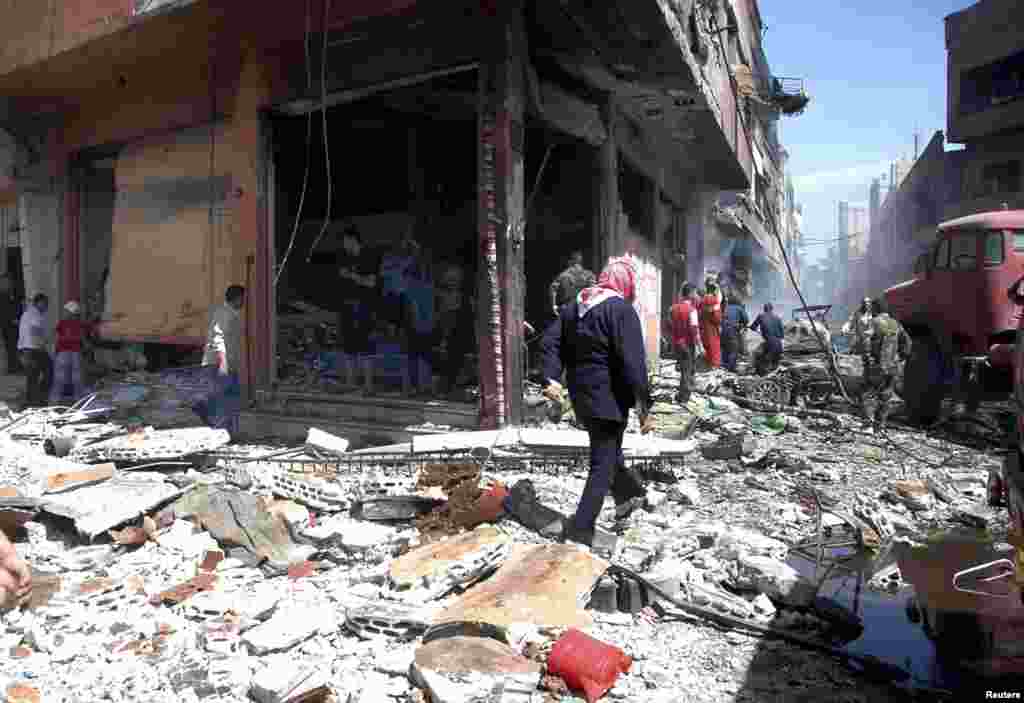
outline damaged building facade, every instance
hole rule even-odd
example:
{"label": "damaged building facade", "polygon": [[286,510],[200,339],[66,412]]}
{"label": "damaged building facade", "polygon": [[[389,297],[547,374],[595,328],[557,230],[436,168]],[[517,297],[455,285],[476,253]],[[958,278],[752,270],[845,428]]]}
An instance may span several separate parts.
{"label": "damaged building facade", "polygon": [[[763,25],[756,3],[745,3],[747,12],[738,14],[728,6],[716,25],[728,39],[723,42],[728,77],[738,97],[739,113],[747,129],[751,162],[751,179],[748,187],[741,190],[724,190],[718,194],[712,207],[712,226],[706,238],[702,273],[718,273],[729,288],[747,302],[764,303],[796,298],[787,284],[783,253],[790,254],[799,224],[795,215],[795,203],[789,199],[787,168],[788,155],[779,138],[778,123],[780,116],[800,114],[809,102],[801,79],[773,77],[762,45]],[[699,272],[690,270],[691,277]]]}
{"label": "damaged building facade", "polygon": [[[82,0],[46,7],[24,2],[6,11],[0,53],[0,199],[15,223],[25,295],[47,292],[54,301],[82,300],[106,342],[142,350],[151,365],[189,363],[203,343],[207,311],[233,282],[247,286],[241,377],[252,406],[242,422],[303,426],[291,416],[315,414],[360,426],[426,421],[424,403],[382,398],[354,400],[309,379],[332,362],[323,352],[335,343],[337,264],[344,227],[357,226],[366,249],[381,259],[410,251],[426,310],[434,308],[434,280],[477,302],[463,307],[458,327],[470,336],[459,381],[480,391],[459,401],[433,403],[430,418],[453,427],[492,427],[519,422],[530,353],[524,321],[540,329],[547,321],[546,286],[575,249],[597,270],[608,256],[631,253],[640,261],[643,294],[637,302],[652,363],[658,356],[663,312],[680,283],[719,268],[749,292],[761,259],[779,263],[773,230],[784,220],[785,185],[774,119],[805,104],[802,88],[770,77],[760,42],[761,20],[755,1],[644,0],[640,3],[443,2],[403,0],[273,4],[254,14],[247,3],[194,0],[142,4],[128,0]],[[387,384],[408,366],[392,325],[381,323],[371,338],[377,380]]]}

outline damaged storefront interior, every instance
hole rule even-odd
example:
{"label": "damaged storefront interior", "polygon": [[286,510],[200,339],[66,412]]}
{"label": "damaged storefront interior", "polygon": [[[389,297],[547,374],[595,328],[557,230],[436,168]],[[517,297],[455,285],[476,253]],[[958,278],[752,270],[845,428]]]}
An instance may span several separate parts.
{"label": "damaged storefront interior", "polygon": [[[475,383],[473,298],[476,275],[476,149],[474,143],[478,73],[472,67],[418,84],[333,106],[324,111],[296,106],[280,110],[273,120],[275,202],[274,229],[277,364],[274,372],[280,385],[334,392],[348,390],[347,360],[342,338],[348,285],[340,270],[352,265],[352,253],[345,250],[345,238],[358,239],[361,249],[356,266],[374,281],[358,293],[368,356],[374,394],[434,395],[433,372],[450,363],[457,369],[444,393],[455,400],[471,401],[464,388]],[[418,353],[410,355],[406,340],[411,332]],[[436,312],[461,314],[444,321]]]}

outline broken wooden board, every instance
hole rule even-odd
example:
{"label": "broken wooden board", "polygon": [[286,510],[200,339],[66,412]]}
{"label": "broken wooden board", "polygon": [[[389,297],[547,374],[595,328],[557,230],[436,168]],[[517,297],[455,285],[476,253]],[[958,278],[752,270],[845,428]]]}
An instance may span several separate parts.
{"label": "broken wooden board", "polygon": [[447,575],[450,568],[470,559],[475,555],[486,552],[489,547],[506,544],[511,541],[507,535],[496,528],[488,525],[452,538],[421,546],[393,560],[390,565],[389,574],[392,583],[399,588],[409,588],[432,582]]}
{"label": "broken wooden board", "polygon": [[520,622],[529,622],[541,627],[588,627],[593,621],[584,608],[596,583],[609,567],[607,562],[574,545],[555,544],[551,545],[516,545],[510,556],[492,577],[470,589],[435,617],[434,622],[473,621],[505,626]]}
{"label": "broken wooden board", "polygon": [[111,479],[117,470],[113,463],[106,463],[76,471],[58,471],[49,473],[45,480],[45,494],[53,494],[99,483]]}

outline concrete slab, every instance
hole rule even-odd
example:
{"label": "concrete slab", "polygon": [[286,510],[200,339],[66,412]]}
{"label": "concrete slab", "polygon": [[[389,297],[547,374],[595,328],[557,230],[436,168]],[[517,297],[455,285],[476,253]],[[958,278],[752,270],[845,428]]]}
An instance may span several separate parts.
{"label": "concrete slab", "polygon": [[472,637],[453,637],[434,641],[420,647],[416,652],[411,671],[413,681],[430,692],[432,700],[442,703],[467,703],[478,700],[494,700],[528,703],[539,682],[541,670],[540,665],[523,657],[507,645],[491,639]]}
{"label": "concrete slab", "polygon": [[162,474],[147,472],[136,472],[127,474],[118,474],[103,483],[74,489],[47,498],[42,507],[45,511],[72,519],[80,532],[90,538],[150,511],[162,504],[188,492],[188,488],[180,489],[167,482]]}
{"label": "concrete slab", "polygon": [[610,565],[576,545],[553,545],[515,546],[511,555],[492,577],[470,589],[435,617],[434,623],[458,621],[477,621],[505,627],[518,622],[531,622],[540,627],[587,627],[593,622],[584,608],[596,583]]}
{"label": "concrete slab", "polygon": [[392,583],[399,588],[424,588],[431,591],[448,590],[453,586],[468,582],[506,556],[512,539],[493,526],[482,526],[472,531],[455,537],[419,547],[391,561],[389,573]]}
{"label": "concrete slab", "polygon": [[467,450],[479,447],[491,448],[491,446],[506,447],[514,446],[519,443],[520,431],[513,428],[505,430],[470,431],[418,436],[412,438],[412,453],[427,453],[454,450]]}
{"label": "concrete slab", "polygon": [[82,447],[76,447],[69,456],[70,460],[92,463],[103,461],[152,461],[175,458],[200,452],[212,451],[229,443],[231,438],[227,431],[202,427],[190,427],[181,429],[153,430],[137,432]]}

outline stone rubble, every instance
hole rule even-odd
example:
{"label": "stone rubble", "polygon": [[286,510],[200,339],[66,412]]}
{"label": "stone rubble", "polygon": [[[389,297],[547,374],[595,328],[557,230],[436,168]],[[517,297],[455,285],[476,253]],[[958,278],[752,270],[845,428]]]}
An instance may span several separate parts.
{"label": "stone rubble", "polygon": [[[8,701],[247,701],[279,703],[296,699],[372,703],[419,701],[465,703],[477,697],[506,703],[573,700],[545,671],[546,653],[568,626],[624,650],[636,662],[608,694],[610,701],[767,700],[795,691],[814,699],[891,700],[892,691],[874,685],[827,657],[786,644],[673,616],[674,604],[633,578],[606,574],[607,563],[580,547],[559,545],[510,514],[471,530],[445,529],[443,521],[383,523],[356,519],[346,509],[369,497],[463,497],[464,484],[420,486],[416,475],[382,465],[358,471],[319,470],[306,475],[266,457],[274,448],[234,445],[221,455],[219,437],[187,428],[146,432],[75,447],[74,460],[46,456],[40,447],[50,431],[44,422],[20,439],[1,437],[0,480],[0,518],[14,512],[3,500],[39,500],[39,508],[14,528],[17,546],[36,572],[38,603],[0,613],[0,690]],[[805,635],[827,636],[845,615],[817,597],[816,582],[790,563],[801,548],[813,555],[819,529],[824,540],[882,547],[898,535],[920,536],[963,520],[992,527],[1003,518],[978,509],[995,456],[897,426],[882,436],[865,433],[858,417],[840,412],[837,420],[781,414],[780,420],[706,393],[735,385],[737,379],[723,370],[698,375],[700,391],[685,409],[668,402],[677,382],[668,363],[656,382],[656,433],[692,443],[683,463],[672,467],[674,483],[649,483],[648,508],[615,527],[611,500],[602,514],[602,529],[619,531],[613,563],[627,567],[676,600]],[[546,510],[531,526],[546,530],[553,514],[571,515],[586,480],[586,466],[566,460],[559,472],[489,465],[473,479],[481,487],[501,481],[522,504]],[[345,440],[311,429],[306,445],[290,456],[318,468],[353,456]],[[561,432],[576,452],[578,440],[565,419],[526,434],[530,447],[503,444],[501,456],[550,450]],[[127,471],[146,456],[180,460],[198,452],[207,458],[167,471]],[[895,592],[904,586],[896,565],[876,573],[866,587]],[[420,446],[479,445],[474,438],[436,435]],[[477,621],[503,627],[504,641],[469,626]],[[632,456],[644,457],[644,437],[629,434]],[[435,624],[455,622],[462,628],[430,638]],[[651,456],[680,449],[678,443],[657,445]],[[116,461],[108,476],[92,463]]]}

